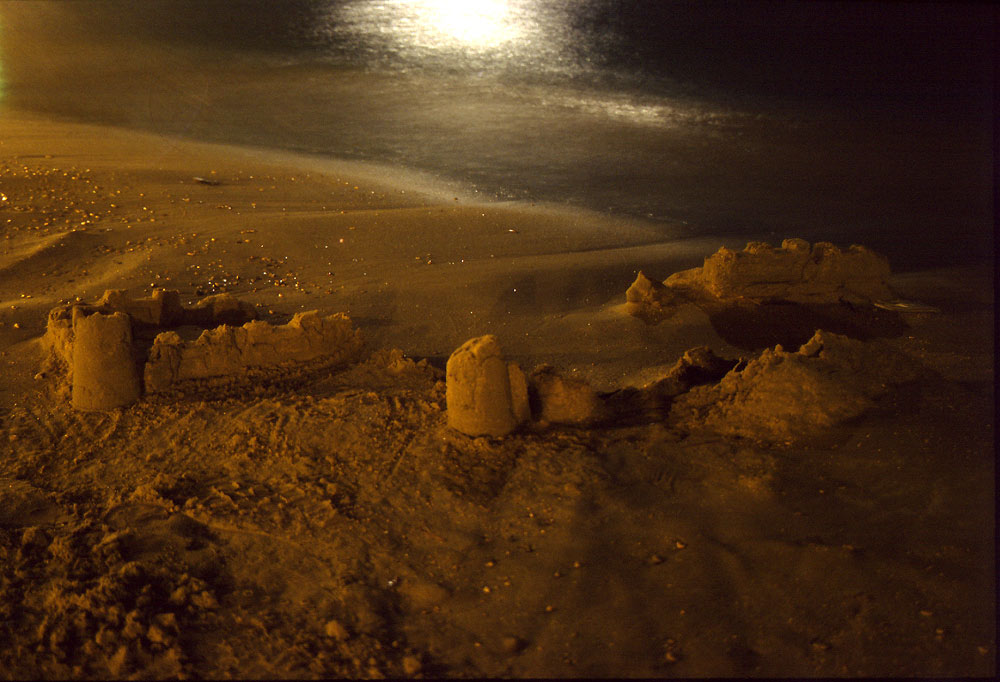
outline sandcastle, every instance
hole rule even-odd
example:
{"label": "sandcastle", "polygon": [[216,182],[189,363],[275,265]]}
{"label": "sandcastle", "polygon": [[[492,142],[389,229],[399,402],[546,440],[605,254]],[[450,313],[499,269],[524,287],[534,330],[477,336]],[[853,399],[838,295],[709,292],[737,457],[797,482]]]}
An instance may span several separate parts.
{"label": "sandcastle", "polygon": [[676,301],[681,298],[706,298],[718,300],[743,300],[751,302],[784,301],[799,303],[837,303],[843,301],[858,304],[870,304],[876,301],[895,298],[887,282],[891,273],[887,259],[862,246],[855,245],[843,250],[828,242],[817,242],[812,245],[801,239],[785,239],[778,249],[764,242],[749,242],[742,251],[733,251],[724,247],[705,259],[704,266],[674,273],[661,283],[651,279],[641,272],[626,293],[626,309],[631,314],[653,324],[669,316]]}
{"label": "sandcastle", "polygon": [[[912,380],[918,370],[900,356],[882,347],[819,329],[797,352],[788,353],[779,345],[733,368],[718,382],[680,394],[670,409],[673,423],[693,428],[705,427],[721,434],[783,443],[813,434],[863,414],[894,387]],[[891,272],[887,259],[857,244],[843,250],[828,242],[809,243],[801,239],[785,239],[778,249],[764,242],[749,242],[741,252],[723,248],[705,259],[703,266],[675,273],[660,283],[640,272],[626,292],[626,312],[653,325],[673,315],[679,303],[694,301],[697,305],[754,307],[774,302],[798,304],[799,309],[848,306],[851,311],[896,298],[888,283]]]}
{"label": "sandcastle", "polygon": [[[260,320],[254,307],[227,294],[206,297],[190,308],[182,306],[178,291],[155,290],[150,297],[135,299],[122,290],[108,290],[96,304],[70,304],[51,309],[43,342],[49,350],[52,364],[64,371],[71,386],[72,405],[81,411],[104,410],[130,405],[144,393],[160,393],[199,380],[239,379],[250,370],[274,371],[286,366],[318,361],[331,367],[359,360],[362,347],[362,336],[345,314],[322,316],[316,311],[298,313],[285,325],[274,325]],[[186,341],[178,331],[197,332],[200,327],[200,336]]]}
{"label": "sandcastle", "polygon": [[517,363],[508,363],[504,358],[497,338],[493,334],[470,339],[452,353],[447,364],[446,381],[447,418],[449,427],[471,436],[505,436],[533,419],[542,424],[584,425],[594,421],[602,414],[602,403],[588,383],[580,379],[562,377],[556,369],[548,365],[540,365],[527,378]]}
{"label": "sandcastle", "polygon": [[74,338],[71,355],[74,378],[72,385],[72,405],[79,410],[99,410],[131,404],[137,400],[141,391],[139,376],[136,370],[132,351],[133,339],[129,315],[119,312],[105,314],[98,312],[89,315],[79,307],[73,309],[72,329]]}
{"label": "sandcastle", "polygon": [[446,370],[446,393],[448,424],[453,428],[469,435],[504,436],[529,419],[527,383],[523,372],[517,364],[505,362],[497,338],[491,334],[469,340],[450,355]]}

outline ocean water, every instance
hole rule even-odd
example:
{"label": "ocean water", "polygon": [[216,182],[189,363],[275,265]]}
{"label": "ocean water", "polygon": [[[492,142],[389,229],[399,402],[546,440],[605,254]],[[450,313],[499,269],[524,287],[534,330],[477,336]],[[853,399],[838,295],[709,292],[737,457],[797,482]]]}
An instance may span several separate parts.
{"label": "ocean water", "polygon": [[986,4],[614,1],[610,0],[127,0],[0,0],[0,107],[25,109],[72,120],[112,124],[188,137],[386,164],[428,173],[488,200],[545,201],[644,218],[661,226],[665,238],[700,235],[779,241],[790,236],[869,245],[889,255],[896,269],[963,263],[991,257],[993,242],[992,106],[995,11]]}

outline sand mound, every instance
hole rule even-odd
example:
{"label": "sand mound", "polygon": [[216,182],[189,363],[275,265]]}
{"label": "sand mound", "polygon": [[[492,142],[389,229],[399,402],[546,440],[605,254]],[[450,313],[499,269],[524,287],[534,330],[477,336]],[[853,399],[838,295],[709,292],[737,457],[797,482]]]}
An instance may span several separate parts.
{"label": "sand mound", "polygon": [[603,406],[595,391],[585,380],[572,377],[565,377],[552,365],[540,365],[534,369],[529,378],[529,394],[532,400],[532,412],[537,420],[545,424],[557,424],[584,425],[595,421],[603,415]]}
{"label": "sand mound", "polygon": [[686,350],[669,370],[648,382],[642,388],[628,387],[602,395],[605,422],[613,424],[648,423],[664,421],[667,417],[674,399],[696,386],[717,382],[737,365],[738,361],[718,357],[709,347],[702,346]]}
{"label": "sand mound", "polygon": [[859,416],[870,409],[896,386],[917,379],[919,371],[912,361],[897,353],[877,346],[820,330],[796,352],[786,352],[780,345],[766,351],[743,367],[735,367],[717,384],[695,388],[675,401],[670,420],[678,426],[709,429],[722,434],[772,442],[788,442],[815,436],[830,427]]}
{"label": "sand mound", "polygon": [[662,283],[648,278],[641,270],[636,279],[626,291],[626,312],[650,324],[656,324],[672,316],[676,309],[677,296]]}

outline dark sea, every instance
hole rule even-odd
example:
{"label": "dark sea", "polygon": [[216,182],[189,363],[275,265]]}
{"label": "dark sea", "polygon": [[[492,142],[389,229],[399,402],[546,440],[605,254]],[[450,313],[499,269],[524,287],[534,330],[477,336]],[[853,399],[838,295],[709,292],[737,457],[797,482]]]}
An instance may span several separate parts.
{"label": "dark sea", "polygon": [[0,111],[22,109],[63,119],[116,125],[191,138],[363,161],[425,173],[487,200],[552,202],[647,219],[662,226],[665,239],[696,235],[780,241],[784,237],[866,244],[888,255],[896,270],[968,263],[993,258],[995,10],[988,4],[900,2],[699,2],[582,0],[0,0]]}

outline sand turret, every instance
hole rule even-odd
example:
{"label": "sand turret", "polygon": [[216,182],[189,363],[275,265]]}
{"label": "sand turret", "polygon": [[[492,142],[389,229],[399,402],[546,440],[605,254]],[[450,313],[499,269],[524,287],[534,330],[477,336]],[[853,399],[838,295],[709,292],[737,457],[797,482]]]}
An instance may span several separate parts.
{"label": "sand turret", "polygon": [[505,436],[530,418],[526,378],[518,365],[505,363],[498,340],[492,334],[471,339],[458,348],[449,358],[446,371],[446,391],[448,426],[469,435]]}
{"label": "sand turret", "polygon": [[132,404],[139,398],[141,391],[140,377],[133,358],[131,320],[127,314],[117,312],[109,314],[95,313],[89,315],[83,307],[78,306],[73,309],[72,323],[74,339],[72,350],[72,403],[74,408],[85,411],[107,410]]}

